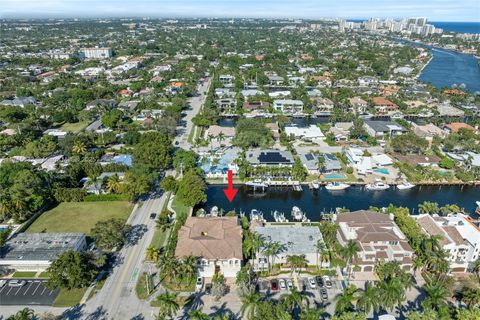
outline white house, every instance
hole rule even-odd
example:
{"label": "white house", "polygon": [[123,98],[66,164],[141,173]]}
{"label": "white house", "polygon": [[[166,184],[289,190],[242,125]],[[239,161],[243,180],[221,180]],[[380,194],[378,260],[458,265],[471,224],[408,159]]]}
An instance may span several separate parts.
{"label": "white house", "polygon": [[388,166],[393,164],[393,160],[389,156],[385,154],[377,154],[369,156],[366,156],[363,150],[359,148],[348,148],[343,151],[351,167],[355,168],[359,174],[373,173],[373,169],[381,167]]}
{"label": "white house", "polygon": [[284,130],[287,137],[289,137],[293,135],[295,138],[299,138],[305,140],[303,141],[323,140],[326,138],[318,126],[314,125],[311,125],[307,127],[287,126],[286,126]]}
{"label": "white house", "polygon": [[273,105],[274,110],[283,112],[285,114],[291,114],[302,113],[304,105],[302,101],[300,100],[294,100],[289,99],[285,100],[274,100]]}
{"label": "white house", "polygon": [[459,213],[455,213],[444,217],[436,215],[422,214],[417,216],[413,216],[424,231],[431,236],[435,235],[441,237],[440,244],[447,254],[452,272],[465,272],[472,269],[474,262],[480,257],[480,231],[473,223],[470,217]]}

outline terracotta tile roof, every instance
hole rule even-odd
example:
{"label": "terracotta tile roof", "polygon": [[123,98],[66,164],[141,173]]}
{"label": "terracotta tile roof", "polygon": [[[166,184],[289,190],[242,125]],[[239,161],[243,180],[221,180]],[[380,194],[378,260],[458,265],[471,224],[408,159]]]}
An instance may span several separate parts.
{"label": "terracotta tile roof", "polygon": [[473,127],[465,123],[457,122],[452,122],[454,123],[447,124],[446,127],[450,129],[452,132],[456,133],[461,129],[466,129],[474,131],[476,131],[477,130]]}
{"label": "terracotta tile roof", "polygon": [[451,243],[449,239],[445,236],[445,233],[443,229],[437,225],[433,218],[430,215],[426,214],[417,219],[417,223],[424,229],[424,231],[430,235],[436,235],[441,236],[440,244],[443,246]]}
{"label": "terracotta tile roof", "polygon": [[182,226],[178,233],[178,240],[175,255],[178,259],[190,255],[210,260],[221,259],[230,259],[234,258],[239,259],[243,259],[242,248],[242,229],[238,221],[237,217],[189,217],[184,226]]}
{"label": "terracotta tile roof", "polygon": [[443,228],[454,242],[458,245],[461,245],[466,244],[461,234],[460,234],[455,226],[444,226]]}

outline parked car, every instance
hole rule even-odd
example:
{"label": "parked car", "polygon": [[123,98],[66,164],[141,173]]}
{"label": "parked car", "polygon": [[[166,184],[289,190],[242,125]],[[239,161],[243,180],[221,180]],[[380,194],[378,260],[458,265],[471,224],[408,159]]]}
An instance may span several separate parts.
{"label": "parked car", "polygon": [[316,283],[314,278],[308,278],[308,282],[311,289],[316,289]]}
{"label": "parked car", "polygon": [[331,280],[330,280],[329,276],[326,275],[322,277],[323,280],[326,288],[332,288],[332,284],[333,285]]}
{"label": "parked car", "polygon": [[278,289],[278,281],[276,279],[272,279],[271,282],[271,290],[273,291],[277,291]]}
{"label": "parked car", "polygon": [[207,283],[205,286],[205,293],[208,295],[212,294],[211,293],[212,285],[211,283]]}
{"label": "parked car", "polygon": [[151,213],[150,215],[150,219],[154,220],[156,217],[156,213]]}
{"label": "parked car", "polygon": [[324,285],[324,282],[322,278],[320,276],[316,276],[316,279],[315,277],[318,286],[321,287],[325,286]]}
{"label": "parked car", "polygon": [[9,286],[12,287],[20,287],[26,284],[26,281],[24,280],[10,280],[8,283]]}
{"label": "parked car", "polygon": [[321,289],[320,287],[320,295],[323,300],[328,300],[328,296],[327,289],[322,287]]}
{"label": "parked car", "polygon": [[198,277],[196,281],[196,285],[195,287],[197,291],[200,291],[202,289],[203,285],[203,279],[202,277]]}
{"label": "parked car", "polygon": [[279,286],[281,290],[285,290],[287,289],[286,284],[284,279],[280,279],[279,282]]}
{"label": "parked car", "polygon": [[6,280],[0,280],[0,289],[1,287],[2,289],[3,285],[4,287],[7,282]]}
{"label": "parked car", "polygon": [[287,279],[287,284],[288,290],[292,290],[293,288],[293,283],[291,279]]}

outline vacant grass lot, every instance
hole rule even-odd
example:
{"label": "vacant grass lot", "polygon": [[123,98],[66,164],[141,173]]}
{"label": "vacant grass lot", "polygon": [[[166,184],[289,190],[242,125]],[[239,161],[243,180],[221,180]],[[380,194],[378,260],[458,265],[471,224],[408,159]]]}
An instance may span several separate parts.
{"label": "vacant grass lot", "polygon": [[27,230],[28,233],[45,232],[81,232],[89,234],[91,229],[97,222],[107,220],[113,218],[118,218],[127,219],[132,209],[130,203],[126,201],[100,201],[98,202],[77,202],[61,203],[56,207],[42,214]]}
{"label": "vacant grass lot", "polygon": [[20,272],[18,271],[13,274],[13,278],[35,278],[36,272]]}
{"label": "vacant grass lot", "polygon": [[89,122],[87,121],[78,121],[80,122],[72,123],[68,123],[68,122],[61,125],[59,129],[67,132],[78,133],[89,125]]}
{"label": "vacant grass lot", "polygon": [[59,294],[54,302],[53,306],[56,307],[69,307],[77,305],[80,301],[88,288],[89,287],[85,287],[85,288],[74,289],[70,290],[65,289],[61,289]]}

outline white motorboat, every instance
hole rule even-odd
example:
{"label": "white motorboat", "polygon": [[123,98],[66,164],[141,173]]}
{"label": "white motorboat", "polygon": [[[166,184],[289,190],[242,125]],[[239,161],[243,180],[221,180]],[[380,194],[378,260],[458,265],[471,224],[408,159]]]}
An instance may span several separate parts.
{"label": "white motorboat", "polygon": [[263,213],[259,211],[256,209],[252,209],[250,213],[250,221],[259,220],[257,221],[265,222],[264,218],[263,217]]}
{"label": "white motorboat", "polygon": [[213,206],[210,211],[210,216],[215,217],[217,217],[219,213],[219,208],[217,206]]}
{"label": "white motorboat", "polygon": [[304,217],[304,215],[300,208],[296,206],[295,205],[292,209],[291,213],[293,220],[298,221],[302,221]]}
{"label": "white motorboat", "polygon": [[402,183],[397,185],[397,189],[401,190],[405,190],[410,189],[414,187],[415,187],[415,185],[408,182],[409,181],[404,180]]}
{"label": "white motorboat", "polygon": [[282,223],[289,222],[287,218],[286,220],[284,213],[278,212],[280,211],[275,210],[273,213],[274,221]]}
{"label": "white motorboat", "polygon": [[312,181],[312,185],[313,189],[319,189],[320,187],[320,186],[319,182],[315,180],[316,181]]}
{"label": "white motorboat", "polygon": [[334,182],[330,182],[324,187],[328,190],[333,191],[340,190],[344,190],[350,187],[350,185],[345,183]]}
{"label": "white motorboat", "polygon": [[390,188],[391,187],[387,184],[386,184],[379,179],[377,179],[374,183],[370,184],[368,184],[365,186],[367,190],[371,190],[375,191],[386,190]]}

